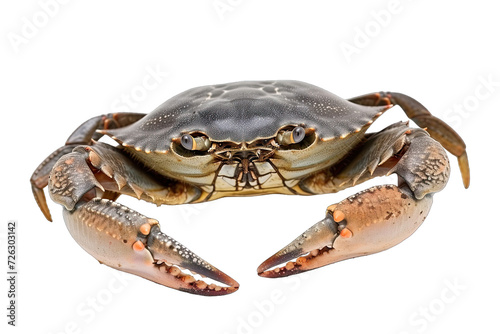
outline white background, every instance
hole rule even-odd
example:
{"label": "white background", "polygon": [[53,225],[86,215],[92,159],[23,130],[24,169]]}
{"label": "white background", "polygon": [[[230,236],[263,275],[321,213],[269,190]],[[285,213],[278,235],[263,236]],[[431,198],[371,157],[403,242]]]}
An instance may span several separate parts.
{"label": "white background", "polygon": [[[414,1],[311,1],[215,0],[175,2],[159,1],[73,1],[55,6],[53,1],[29,1],[3,2],[0,9],[1,35],[1,186],[1,276],[6,275],[6,220],[18,219],[18,327],[6,326],[7,287],[5,278],[0,285],[2,326],[10,333],[83,333],[136,332],[257,333],[307,332],[354,333],[497,333],[500,295],[498,264],[500,228],[498,222],[497,134],[500,91],[498,11],[487,1],[460,2]],[[194,86],[252,79],[295,79],[313,83],[346,98],[380,90],[400,91],[417,98],[439,117],[453,125],[467,143],[472,175],[470,189],[463,189],[455,157],[451,157],[452,175],[447,188],[435,196],[434,206],[424,225],[409,239],[392,249],[372,256],[346,261],[288,279],[266,279],[258,277],[255,269],[264,260],[324,216],[325,207],[365,188],[365,184],[338,194],[312,197],[274,196],[223,199],[195,207],[158,207],[129,198],[119,198],[122,203],[160,220],[163,230],[239,281],[241,290],[229,296],[209,298],[179,292],[100,265],[73,241],[63,223],[60,205],[49,203],[55,222],[46,222],[31,194],[29,179],[36,166],[50,153],[60,146],[80,123],[95,115],[113,112],[122,107],[121,96],[138,90],[151,69],[162,72],[157,87],[146,92],[129,111],[147,113],[173,95]],[[377,129],[407,117],[396,107],[374,124]],[[394,182],[394,177],[375,182]],[[351,47],[352,55],[341,51]]]}

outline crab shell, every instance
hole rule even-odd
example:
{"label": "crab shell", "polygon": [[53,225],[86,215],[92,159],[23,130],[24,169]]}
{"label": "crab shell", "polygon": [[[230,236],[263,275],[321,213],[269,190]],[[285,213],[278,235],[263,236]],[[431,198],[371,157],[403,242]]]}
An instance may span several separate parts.
{"label": "crab shell", "polygon": [[[193,88],[170,99],[140,120],[127,127],[100,131],[108,135],[127,148],[132,155],[157,172],[171,178],[202,186],[211,184],[219,171],[220,167],[211,154],[180,154],[175,148],[175,140],[185,133],[202,133],[212,142],[220,143],[225,142],[249,146],[258,140],[274,138],[286,126],[300,125],[314,133],[315,138],[309,147],[298,149],[280,149],[275,152],[271,159],[283,178],[288,181],[288,186],[293,187],[301,177],[332,165],[347,155],[349,151],[361,141],[365,132],[375,119],[388,109],[388,106],[374,107],[363,106],[350,102],[316,86],[298,81],[249,81]],[[238,196],[268,193],[290,193],[290,189],[284,188],[281,180],[276,176],[276,182],[268,182],[268,190],[252,190],[238,191]],[[235,195],[235,192],[226,192],[212,198]],[[214,189],[205,189],[208,193]]]}

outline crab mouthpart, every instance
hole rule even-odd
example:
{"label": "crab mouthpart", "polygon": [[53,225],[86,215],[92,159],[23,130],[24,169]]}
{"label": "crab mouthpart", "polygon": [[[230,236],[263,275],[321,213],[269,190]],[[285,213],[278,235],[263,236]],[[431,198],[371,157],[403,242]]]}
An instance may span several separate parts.
{"label": "crab mouthpart", "polygon": [[293,241],[262,263],[257,270],[259,276],[271,278],[282,277],[300,273],[309,270],[325,265],[322,260],[327,255],[334,251],[333,244],[335,240],[339,235],[339,223],[336,222],[331,214],[327,214],[325,218],[314,225],[299,236]]}

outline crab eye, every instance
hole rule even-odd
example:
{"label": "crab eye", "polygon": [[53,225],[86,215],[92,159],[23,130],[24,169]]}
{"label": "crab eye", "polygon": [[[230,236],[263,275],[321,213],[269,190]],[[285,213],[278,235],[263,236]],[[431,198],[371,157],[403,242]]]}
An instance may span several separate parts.
{"label": "crab eye", "polygon": [[183,148],[187,150],[194,151],[206,151],[210,148],[212,144],[210,140],[204,136],[200,135],[201,136],[193,136],[189,134],[185,134],[180,138],[180,142]]}
{"label": "crab eye", "polygon": [[286,145],[295,144],[301,142],[305,137],[306,133],[305,129],[301,126],[297,126],[291,130],[287,130],[279,133],[276,139],[279,144],[282,145]]}
{"label": "crab eye", "polygon": [[185,149],[190,150],[195,150],[196,144],[195,140],[194,139],[191,135],[187,134],[186,134],[181,137],[181,144]]}
{"label": "crab eye", "polygon": [[298,126],[294,128],[292,132],[292,139],[293,143],[298,143],[302,141],[304,139],[305,135],[305,130],[303,127],[299,126]]}

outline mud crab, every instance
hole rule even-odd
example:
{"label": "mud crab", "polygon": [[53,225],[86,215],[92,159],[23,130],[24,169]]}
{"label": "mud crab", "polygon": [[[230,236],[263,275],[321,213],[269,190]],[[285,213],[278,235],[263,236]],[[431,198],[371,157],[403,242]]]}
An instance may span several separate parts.
{"label": "mud crab", "polygon": [[[50,155],[36,170],[30,179],[35,199],[47,219],[52,221],[43,190],[47,185],[50,198],[64,207],[63,214],[68,230],[77,243],[101,263],[175,289],[203,295],[223,295],[236,291],[240,284],[161,231],[157,221],[115,202],[119,195],[125,194],[160,205],[204,202],[227,196],[246,196],[266,194],[312,195],[337,192],[374,177],[396,173],[399,184],[371,187],[327,208],[325,217],[259,266],[258,275],[265,277],[280,277],[295,274],[347,259],[382,251],[399,243],[411,235],[422,223],[430,210],[433,194],[444,188],[449,176],[449,163],[445,149],[457,156],[465,188],[469,186],[469,168],[464,142],[457,133],[411,97],[398,93],[373,93],[345,100],[315,86],[297,81],[249,81],[194,88],[169,99],[150,114],[118,113],[94,117],[78,127],[63,146]],[[394,123],[377,133],[366,133],[372,122],[394,105],[399,105],[420,128],[410,128],[407,122]],[[222,284],[210,284],[187,273],[186,269]],[[117,147],[97,141],[104,135],[114,138]]]}

